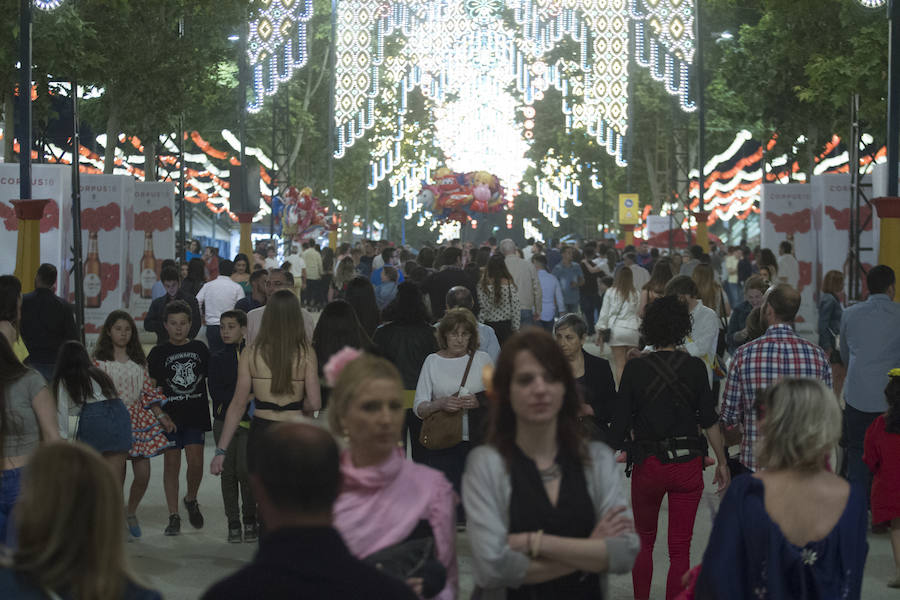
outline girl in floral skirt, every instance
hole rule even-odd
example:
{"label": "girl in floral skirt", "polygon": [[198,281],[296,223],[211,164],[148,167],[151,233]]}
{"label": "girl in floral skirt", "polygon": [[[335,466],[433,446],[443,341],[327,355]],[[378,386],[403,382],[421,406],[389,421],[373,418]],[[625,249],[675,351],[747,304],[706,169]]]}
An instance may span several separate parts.
{"label": "girl in floral skirt", "polygon": [[140,343],[135,322],[127,312],[117,309],[108,316],[101,330],[94,352],[94,358],[98,367],[107,373],[113,381],[119,394],[129,411],[133,436],[133,443],[129,453],[134,476],[128,497],[126,519],[129,531],[134,538],[141,537],[141,530],[136,515],[137,508],[147,489],[150,477],[150,458],[159,454],[171,444],[165,435],[165,430],[155,415],[163,413],[159,403],[165,399],[152,384],[147,369],[146,356]]}

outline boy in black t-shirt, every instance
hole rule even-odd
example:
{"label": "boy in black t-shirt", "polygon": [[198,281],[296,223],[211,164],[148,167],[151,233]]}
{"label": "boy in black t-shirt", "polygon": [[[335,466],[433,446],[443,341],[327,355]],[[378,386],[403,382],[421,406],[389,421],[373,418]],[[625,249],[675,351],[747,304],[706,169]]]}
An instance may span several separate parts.
{"label": "boy in black t-shirt", "polygon": [[[242,542],[241,515],[239,508],[239,489],[243,502],[243,542],[255,542],[257,538],[256,504],[250,487],[246,452],[250,421],[249,415],[245,413],[226,452],[221,477],[221,489],[228,525],[228,543],[238,543]],[[223,312],[220,318],[220,333],[225,346],[210,357],[208,385],[213,404],[213,431],[217,446],[223,429],[226,413],[234,395],[237,382],[239,355],[243,348],[247,325],[247,314],[240,309]]]}
{"label": "boy in black t-shirt", "polygon": [[178,535],[180,531],[180,517],[178,513],[178,502],[181,461],[181,450],[184,449],[187,462],[187,491],[184,501],[191,525],[200,529],[204,523],[196,498],[202,479],[203,463],[203,449],[205,432],[211,430],[206,381],[209,361],[209,351],[201,341],[187,339],[191,324],[191,308],[182,300],[175,300],[165,306],[164,325],[169,336],[169,341],[152,349],[148,357],[149,375],[167,398],[163,407],[165,414],[160,420],[174,446],[165,451],[164,468],[164,487],[170,518],[164,535]]}

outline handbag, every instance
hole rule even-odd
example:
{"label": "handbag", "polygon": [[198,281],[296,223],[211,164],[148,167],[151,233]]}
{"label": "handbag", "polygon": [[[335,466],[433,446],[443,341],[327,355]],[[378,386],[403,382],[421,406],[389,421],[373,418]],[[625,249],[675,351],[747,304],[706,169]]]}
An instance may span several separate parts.
{"label": "handbag", "polygon": [[[438,450],[450,448],[462,442],[462,423],[464,411],[460,410],[451,413],[443,410],[438,410],[425,418],[420,432],[419,441],[426,448],[430,450]],[[466,381],[474,358],[474,353],[470,353],[468,361],[459,387],[462,388]],[[458,390],[453,396],[458,396]]]}
{"label": "handbag", "polygon": [[437,560],[435,553],[435,542],[431,528],[427,521],[421,521],[411,535],[406,539],[398,543],[382,549],[364,558],[363,561],[386,574],[403,581],[420,576],[423,580],[423,598],[435,597],[446,585],[447,574],[444,565]]}

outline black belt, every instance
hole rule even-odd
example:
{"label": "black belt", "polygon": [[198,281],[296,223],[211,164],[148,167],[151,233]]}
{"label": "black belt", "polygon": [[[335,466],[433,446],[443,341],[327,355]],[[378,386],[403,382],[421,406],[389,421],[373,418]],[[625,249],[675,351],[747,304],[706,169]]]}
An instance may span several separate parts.
{"label": "black belt", "polygon": [[707,455],[708,445],[705,437],[693,436],[683,436],[654,441],[636,441],[643,453],[655,456],[664,462],[681,462],[694,457]]}

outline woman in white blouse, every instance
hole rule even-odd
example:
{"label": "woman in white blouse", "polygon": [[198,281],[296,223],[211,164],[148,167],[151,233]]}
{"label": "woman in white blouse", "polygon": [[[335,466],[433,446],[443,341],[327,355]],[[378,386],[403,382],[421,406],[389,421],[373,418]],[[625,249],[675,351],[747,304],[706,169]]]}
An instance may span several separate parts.
{"label": "woman in white blouse", "polygon": [[[487,410],[487,402],[482,376],[483,368],[493,364],[489,355],[479,350],[478,326],[474,316],[467,308],[455,308],[447,311],[437,327],[436,336],[440,350],[425,359],[416,387],[414,406],[414,412],[423,420],[437,411],[452,413],[463,411],[461,440],[452,447],[439,450],[429,450],[426,455],[426,464],[444,473],[458,495],[461,491],[461,480],[466,458],[470,449],[482,440]],[[465,372],[471,356],[471,366]],[[461,506],[458,517],[462,520]]]}
{"label": "woman in white blouse", "polygon": [[[604,296],[599,318],[596,325],[597,335],[597,345],[602,349],[605,343],[609,343],[612,349],[615,364],[616,382],[620,379],[629,351],[638,347],[639,343],[639,332],[640,320],[638,314],[640,296],[633,283],[633,274],[630,268],[621,268],[615,277],[613,285]],[[603,333],[606,329],[610,332],[608,341],[604,339]]]}
{"label": "woman in white blouse", "polygon": [[521,316],[519,295],[512,276],[507,268],[503,255],[497,254],[489,259],[482,278],[477,287],[478,300],[480,308],[480,320],[494,329],[501,347],[510,336],[519,329]]}

